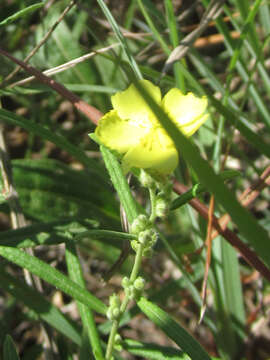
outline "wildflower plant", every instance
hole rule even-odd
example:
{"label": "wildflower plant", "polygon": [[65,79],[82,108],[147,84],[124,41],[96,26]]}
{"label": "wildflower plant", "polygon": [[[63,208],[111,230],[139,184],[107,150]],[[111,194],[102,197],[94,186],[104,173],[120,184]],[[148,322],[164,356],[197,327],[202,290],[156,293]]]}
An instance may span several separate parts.
{"label": "wildflower plant", "polygon": [[[268,104],[270,83],[266,60],[269,56],[270,4],[262,0],[229,2],[204,0],[198,2],[151,1],[107,2],[114,12],[101,0],[90,5],[71,0],[33,3],[23,0],[4,2],[0,25],[5,50],[0,47],[1,68],[0,141],[0,208],[1,214],[0,257],[1,312],[5,321],[0,336],[4,359],[52,357],[106,360],[121,360],[128,353],[128,358],[159,359],[226,360],[246,357],[252,352],[258,357],[269,350],[262,344],[258,351],[253,344],[264,337],[263,332],[254,331],[254,322],[267,323],[267,317],[262,305],[267,304],[270,276],[270,249],[268,212],[269,194],[262,192],[270,183],[269,144],[270,113]],[[172,345],[164,346],[152,339],[149,344],[144,326],[140,324],[134,340],[125,332],[133,327],[132,318],[138,314],[145,317]],[[187,331],[181,326],[181,317],[174,321],[175,309],[180,316],[188,314]],[[200,133],[199,149],[190,138],[207,121]],[[197,342],[191,334],[200,312],[205,316],[196,328]],[[115,272],[118,287],[105,281]],[[191,263],[182,260],[199,248]],[[27,73],[43,85],[31,83],[32,78],[19,79]],[[174,277],[167,276],[167,258]],[[204,191],[211,194],[208,210],[209,197],[198,198]],[[240,171],[231,170],[231,157]],[[211,24],[211,34],[205,38],[207,24]],[[128,260],[121,269],[119,263],[128,255]],[[120,26],[112,14],[125,21]],[[257,195],[261,197],[259,207],[255,202]],[[101,151],[88,136],[89,132]],[[119,15],[116,6],[125,11]],[[213,28],[217,33],[211,42]],[[237,176],[237,182],[226,182]],[[99,21],[93,22],[93,12]]]}
{"label": "wildflower plant", "polygon": [[[122,282],[125,297],[121,304],[118,294],[113,294],[110,298],[110,305],[106,315],[113,323],[109,339],[106,355],[106,359],[110,359],[115,345],[119,324],[130,300],[139,300],[146,281],[139,275],[142,258],[153,256],[154,248],[158,238],[155,222],[157,218],[164,218],[169,211],[172,187],[170,176],[177,166],[179,159],[178,152],[172,140],[160,123],[156,115],[140,90],[136,85],[132,84],[125,90],[116,94],[111,97],[113,108],[100,119],[94,135],[89,135],[102,146],[105,163],[110,174],[113,184],[117,186],[117,180],[113,174],[117,172],[106,155],[110,150],[114,151],[121,162],[121,169],[123,176],[133,169],[142,186],[148,189],[151,205],[151,214],[135,212],[135,216],[130,217],[130,233],[137,238],[131,241],[131,247],[136,254],[133,267],[129,278],[125,277]],[[192,136],[208,118],[206,97],[200,98],[191,93],[184,95],[178,88],[173,88],[162,98],[160,88],[154,85],[148,80],[140,80],[138,85],[149,94],[153,101],[165,112],[180,131],[187,137]],[[130,206],[129,202],[122,203],[127,211]]]}

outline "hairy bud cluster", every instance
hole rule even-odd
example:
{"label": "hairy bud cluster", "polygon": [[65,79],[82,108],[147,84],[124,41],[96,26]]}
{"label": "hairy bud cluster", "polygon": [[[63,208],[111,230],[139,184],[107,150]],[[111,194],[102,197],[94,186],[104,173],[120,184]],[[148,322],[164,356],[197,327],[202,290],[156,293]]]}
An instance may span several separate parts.
{"label": "hairy bud cluster", "polygon": [[122,285],[125,290],[125,293],[128,294],[129,300],[138,300],[140,297],[144,288],[145,284],[145,280],[141,277],[140,276],[136,278],[134,282],[130,281],[127,277],[124,277],[122,281]]}
{"label": "hairy bud cluster", "polygon": [[134,221],[131,226],[131,232],[136,235],[137,235],[137,239],[131,241],[131,247],[136,253],[141,245],[143,248],[143,253],[142,251],[143,256],[147,257],[151,257],[153,253],[152,249],[157,240],[157,235],[154,229],[152,224],[149,220],[147,216],[143,215],[139,215]]}
{"label": "hairy bud cluster", "polygon": [[119,318],[120,314],[120,308],[121,302],[119,296],[115,294],[114,294],[110,296],[109,303],[109,307],[106,314],[108,319],[111,320],[116,320]]}

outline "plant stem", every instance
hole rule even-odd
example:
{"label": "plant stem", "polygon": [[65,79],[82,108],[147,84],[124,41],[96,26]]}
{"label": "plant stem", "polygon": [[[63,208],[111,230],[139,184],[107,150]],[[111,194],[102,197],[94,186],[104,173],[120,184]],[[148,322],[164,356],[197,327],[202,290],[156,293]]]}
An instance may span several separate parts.
{"label": "plant stem", "polygon": [[[115,320],[113,322],[110,334],[105,357],[106,360],[110,360],[112,353],[115,341],[115,336],[116,336],[120,321],[122,316],[126,310],[128,303],[130,299],[129,288],[125,289],[125,296],[120,308],[120,313],[119,317]],[[137,276],[139,272],[143,254],[143,244],[140,244],[137,251],[134,263],[131,274],[129,279],[131,284],[132,283],[133,283],[137,277]]]}
{"label": "plant stem", "polygon": [[156,189],[154,188],[149,188],[149,192],[151,205],[151,214],[149,219],[151,223],[154,223],[156,216]]}

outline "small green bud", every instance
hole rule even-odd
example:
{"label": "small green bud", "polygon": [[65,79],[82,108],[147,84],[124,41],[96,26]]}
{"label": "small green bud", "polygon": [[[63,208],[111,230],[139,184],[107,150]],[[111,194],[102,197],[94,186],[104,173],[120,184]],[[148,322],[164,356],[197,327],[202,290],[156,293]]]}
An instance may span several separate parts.
{"label": "small green bud", "polygon": [[109,300],[110,306],[111,308],[111,306],[116,307],[116,306],[119,307],[121,303],[119,296],[115,294],[111,295]]}
{"label": "small green bud", "polygon": [[168,214],[169,208],[168,200],[167,202],[166,199],[160,196],[159,196],[156,201],[156,207],[155,212],[156,210],[156,216],[161,218],[165,217]]}
{"label": "small green bud", "polygon": [[132,240],[131,242],[131,246],[134,251],[137,252],[138,250],[139,244],[137,240]]}
{"label": "small green bud", "polygon": [[140,277],[138,277],[134,282],[134,288],[139,291],[142,291],[144,289],[145,283],[145,282],[144,278]]}
{"label": "small green bud", "polygon": [[139,180],[142,186],[148,188],[156,188],[156,182],[150,174],[145,171],[146,170],[141,169],[139,177]]}
{"label": "small green bud", "polygon": [[106,313],[106,315],[109,320],[113,320],[113,317],[111,309],[109,308]]}
{"label": "small green bud", "polygon": [[112,312],[112,315],[113,319],[117,319],[119,317],[120,313],[120,309],[118,307],[114,307],[116,308],[113,308],[111,314]]}
{"label": "small green bud", "polygon": [[116,345],[120,344],[122,341],[122,336],[121,338],[120,334],[117,333],[115,337],[115,341],[114,339]]}
{"label": "small green bud", "polygon": [[145,215],[141,214],[135,219],[131,225],[131,233],[133,234],[137,234],[145,230],[148,226],[149,228],[150,223],[148,217]]}
{"label": "small green bud", "polygon": [[135,290],[133,285],[130,285],[128,289],[127,295],[128,295],[129,300],[133,300],[134,298],[134,294]]}
{"label": "small green bud", "polygon": [[146,248],[145,250],[144,248],[143,255],[144,257],[151,258],[153,255],[153,249],[151,248]]}
{"label": "small green bud", "polygon": [[140,232],[138,236],[138,242],[144,245],[146,245],[150,243],[152,243],[156,241],[156,234],[154,230],[152,229],[147,229],[147,230]]}
{"label": "small green bud", "polygon": [[121,302],[119,296],[115,294],[114,294],[110,296],[109,303],[109,307],[106,314],[108,319],[110,320],[114,320],[119,318],[118,317],[120,316],[120,308]]}
{"label": "small green bud", "polygon": [[122,286],[123,288],[127,288],[130,284],[130,281],[128,277],[124,277],[122,280]]}
{"label": "small green bud", "polygon": [[124,350],[123,349],[122,344],[122,340],[121,336],[117,333],[115,336],[114,345],[115,350],[120,351]]}

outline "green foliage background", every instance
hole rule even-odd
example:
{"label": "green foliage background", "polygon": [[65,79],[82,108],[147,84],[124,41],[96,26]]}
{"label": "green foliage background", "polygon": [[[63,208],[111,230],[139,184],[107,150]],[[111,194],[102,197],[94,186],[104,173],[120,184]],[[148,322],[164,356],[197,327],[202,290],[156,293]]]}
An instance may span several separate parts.
{"label": "green foliage background", "polygon": [[[160,85],[163,94],[172,87],[208,96],[210,118],[191,142],[178,133],[164,113],[147,99],[180,152],[181,161],[175,174],[176,180],[190,187],[200,181],[204,191],[198,197],[205,205],[209,205],[209,192],[215,196],[215,215],[220,216],[227,211],[233,219],[229,226],[266,266],[270,268],[269,215],[269,190],[265,189],[248,210],[238,204],[236,197],[257,180],[269,165],[270,121],[269,99],[270,91],[269,62],[270,7],[268,1],[243,1],[239,0],[190,2],[138,0],[113,2],[78,1],[65,15],[30,61],[31,65],[43,72],[94,51],[91,58],[54,75],[54,79],[105,114],[111,108],[110,97],[115,92],[126,88],[134,76],[146,78]],[[113,154],[102,151],[109,175],[101,158],[98,146],[87,135],[95,129],[94,124],[51,88],[37,81],[29,81],[23,85],[17,82],[31,75],[21,71],[9,80],[5,79],[16,67],[12,61],[0,54],[1,133],[6,140],[14,184],[25,220],[14,229],[9,212],[14,206],[5,193],[4,173],[2,168],[2,191],[0,207],[0,277],[1,281],[0,342],[4,359],[18,359],[17,349],[21,359],[45,358],[40,327],[41,322],[54,341],[55,358],[70,359],[76,354],[82,359],[102,359],[111,324],[105,317],[109,295],[120,288],[120,277],[129,273],[134,256],[130,256],[109,283],[102,284],[101,277],[117,259],[124,241],[130,241],[129,234],[123,234],[119,208],[121,203],[130,219],[134,219],[139,209],[149,207],[147,194],[133,177],[128,185]],[[203,321],[198,325],[202,303],[200,295],[206,260],[205,242],[207,222],[187,204],[187,197],[178,208],[170,212],[165,222],[159,224],[160,237],[153,258],[143,262],[142,273],[147,280],[146,298],[142,297],[137,305],[133,304],[121,321],[120,333],[123,339],[115,350],[115,359],[127,358],[127,353],[134,359],[267,359],[270,355],[266,334],[253,330],[259,320],[266,325],[269,312],[269,285],[266,279],[243,259],[241,252],[237,252],[221,235],[213,241],[208,283],[207,306]],[[22,61],[53,26],[70,2],[65,0],[38,3],[31,0],[13,0],[0,3],[0,47]],[[212,21],[221,5],[220,15],[189,43],[187,53],[171,66],[165,65],[173,50],[195,29],[202,28],[201,18],[216,6],[217,10],[209,15]],[[43,291],[30,287],[23,277],[23,268],[42,279]],[[238,176],[224,183],[222,169],[239,171]],[[114,46],[100,54],[94,52],[110,45]]]}

